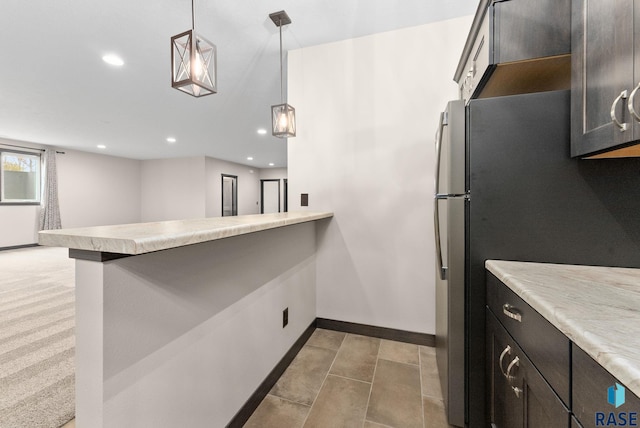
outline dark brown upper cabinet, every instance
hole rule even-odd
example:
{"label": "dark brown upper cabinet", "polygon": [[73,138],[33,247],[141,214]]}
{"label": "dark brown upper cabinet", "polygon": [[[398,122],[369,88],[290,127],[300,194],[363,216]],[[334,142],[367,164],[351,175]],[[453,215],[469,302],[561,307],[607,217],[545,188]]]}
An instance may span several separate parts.
{"label": "dark brown upper cabinet", "polygon": [[505,1],[481,0],[454,77],[460,88],[460,97],[467,102],[471,99],[556,90],[570,89],[571,82],[571,0],[509,0]]}
{"label": "dark brown upper cabinet", "polygon": [[571,157],[588,157],[592,158],[640,156],[640,100],[640,52],[635,52],[640,46],[640,30],[637,26],[640,22],[640,7],[634,7],[634,0],[572,0],[572,77],[571,114],[572,118],[571,147]]}

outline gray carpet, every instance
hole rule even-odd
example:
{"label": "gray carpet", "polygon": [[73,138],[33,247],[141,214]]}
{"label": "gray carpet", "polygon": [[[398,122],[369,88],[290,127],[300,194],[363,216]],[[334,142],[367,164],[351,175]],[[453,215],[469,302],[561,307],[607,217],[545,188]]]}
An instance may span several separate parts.
{"label": "gray carpet", "polygon": [[75,385],[74,364],[75,342],[74,328],[75,324],[74,261],[68,258],[68,250],[60,248],[36,247],[16,250],[0,251],[0,428],[58,428],[73,418],[75,411]]}

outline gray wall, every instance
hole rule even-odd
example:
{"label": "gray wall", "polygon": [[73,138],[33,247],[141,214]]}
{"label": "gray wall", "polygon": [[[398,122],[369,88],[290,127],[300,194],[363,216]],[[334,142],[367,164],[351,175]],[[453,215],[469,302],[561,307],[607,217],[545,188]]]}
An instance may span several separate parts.
{"label": "gray wall", "polygon": [[205,218],[205,157],[189,157],[168,159],[148,160],[142,161],[141,174],[141,221],[145,222],[195,218]]}
{"label": "gray wall", "polygon": [[248,166],[235,163],[207,157],[205,158],[206,166],[206,217],[221,217],[222,207],[221,182],[221,174],[234,175],[238,177],[238,215],[254,214],[259,213],[259,178],[260,170]]}
{"label": "gray wall", "polygon": [[288,146],[289,210],[301,210],[299,193],[309,193],[309,211],[334,211],[335,216],[328,226],[319,230],[317,264],[317,310],[320,317],[433,334],[435,330],[435,304],[433,224],[434,140],[439,114],[448,100],[457,98],[457,89],[452,77],[471,23],[470,16],[351,40],[290,51],[288,59],[288,100],[296,108],[298,131],[295,143]]}
{"label": "gray wall", "polygon": [[141,193],[140,180],[140,161],[136,160],[72,150],[64,150],[66,154],[58,154],[57,159],[60,209],[63,227],[68,228],[115,224],[134,223],[140,221],[140,207],[139,202]]}

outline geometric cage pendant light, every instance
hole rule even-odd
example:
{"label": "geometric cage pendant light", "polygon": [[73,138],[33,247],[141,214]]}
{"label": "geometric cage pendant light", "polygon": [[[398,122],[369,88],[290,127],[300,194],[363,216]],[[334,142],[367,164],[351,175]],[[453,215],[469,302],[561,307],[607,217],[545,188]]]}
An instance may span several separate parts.
{"label": "geometric cage pendant light", "polygon": [[172,37],[171,41],[172,87],[195,97],[199,97],[217,93],[217,49],[215,45],[195,32],[194,4],[191,0],[192,14],[192,29]]}
{"label": "geometric cage pendant light", "polygon": [[281,103],[276,105],[271,105],[272,129],[272,135],[281,138],[296,137],[296,124],[295,111],[294,107],[284,102],[283,89],[283,71],[282,48],[282,26],[290,24],[291,20],[285,11],[280,11],[268,15],[280,31],[280,81]]}

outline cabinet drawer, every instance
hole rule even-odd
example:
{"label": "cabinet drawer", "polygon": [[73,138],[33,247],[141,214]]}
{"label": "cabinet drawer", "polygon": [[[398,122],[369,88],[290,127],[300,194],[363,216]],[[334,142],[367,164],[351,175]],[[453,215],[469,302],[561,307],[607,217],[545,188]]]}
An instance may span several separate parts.
{"label": "cabinet drawer", "polygon": [[[614,387],[620,382],[575,344],[572,344],[573,398],[573,412],[583,428],[610,426],[640,426],[640,399],[628,390],[624,390],[624,403],[615,408],[615,404],[609,404],[609,388]],[[618,390],[618,398],[622,391]]]}
{"label": "cabinet drawer", "polygon": [[505,328],[518,343],[528,357],[556,392],[566,405],[570,404],[570,342],[568,338],[500,281],[491,273],[487,271],[487,304]]}

